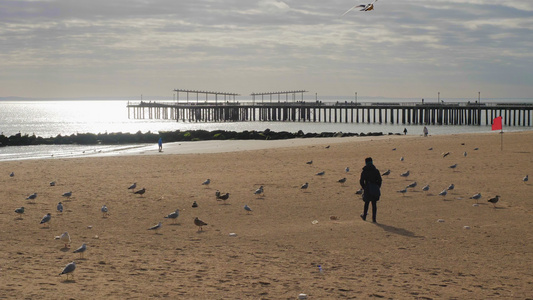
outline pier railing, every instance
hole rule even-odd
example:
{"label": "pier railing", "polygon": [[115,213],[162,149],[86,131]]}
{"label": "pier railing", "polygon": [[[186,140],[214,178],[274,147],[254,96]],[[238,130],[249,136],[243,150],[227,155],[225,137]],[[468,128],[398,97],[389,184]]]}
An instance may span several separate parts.
{"label": "pier railing", "polygon": [[506,126],[531,126],[533,103],[504,103],[450,102],[371,102],[339,101],[335,102],[309,101],[193,101],[186,102],[170,101],[142,101],[140,102],[127,102],[128,117],[136,119],[169,119],[186,122],[270,121],[354,123],[428,124],[451,125],[489,125],[495,117],[502,116]]}

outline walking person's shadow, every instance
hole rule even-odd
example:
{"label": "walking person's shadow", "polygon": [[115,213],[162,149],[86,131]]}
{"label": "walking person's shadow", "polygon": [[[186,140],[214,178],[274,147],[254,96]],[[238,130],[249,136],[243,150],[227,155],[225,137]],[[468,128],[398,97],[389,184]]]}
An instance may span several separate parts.
{"label": "walking person's shadow", "polygon": [[403,228],[400,228],[389,225],[381,224],[383,223],[375,223],[377,226],[381,228],[385,231],[389,232],[408,237],[417,238],[424,238],[423,236],[419,236],[417,235],[413,232]]}

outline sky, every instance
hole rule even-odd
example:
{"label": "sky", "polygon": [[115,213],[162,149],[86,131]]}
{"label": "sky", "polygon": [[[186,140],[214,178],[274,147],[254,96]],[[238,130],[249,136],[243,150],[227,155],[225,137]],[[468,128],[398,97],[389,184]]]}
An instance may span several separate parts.
{"label": "sky", "polygon": [[430,98],[472,98],[533,98],[533,0],[378,0],[373,11],[363,12],[356,9],[341,17],[343,13],[354,5],[370,3],[359,0],[136,0],[97,0],[85,1],[63,0],[0,0],[0,97],[75,98],[173,97],[175,89],[202,90],[235,93],[247,96],[253,93],[299,90],[305,90],[312,95],[344,96],[357,94],[361,97]]}

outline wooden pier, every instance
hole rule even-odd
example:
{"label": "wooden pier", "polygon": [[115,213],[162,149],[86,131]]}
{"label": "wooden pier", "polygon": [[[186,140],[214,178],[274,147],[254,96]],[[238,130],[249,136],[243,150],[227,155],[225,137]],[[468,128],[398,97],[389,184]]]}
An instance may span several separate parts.
{"label": "wooden pier", "polygon": [[495,117],[502,116],[504,124],[508,126],[531,126],[533,104],[524,103],[381,103],[327,102],[316,101],[272,102],[259,102],[253,101],[239,102],[233,101],[215,102],[205,101],[206,102],[186,103],[175,101],[155,101],[127,102],[128,117],[136,119],[169,119],[185,122],[224,122],[257,121],[310,122],[341,123],[359,123],[429,125],[490,125]]}

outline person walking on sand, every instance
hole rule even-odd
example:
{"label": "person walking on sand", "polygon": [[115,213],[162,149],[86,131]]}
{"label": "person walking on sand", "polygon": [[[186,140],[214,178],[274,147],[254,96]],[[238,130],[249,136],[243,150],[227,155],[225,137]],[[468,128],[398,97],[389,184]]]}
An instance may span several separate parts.
{"label": "person walking on sand", "polygon": [[427,137],[428,135],[428,130],[426,126],[424,126],[423,131],[424,137]]}
{"label": "person walking on sand", "polygon": [[158,141],[159,152],[162,152],[162,147],[163,141],[162,143],[162,138],[160,137]]}
{"label": "person walking on sand", "polygon": [[377,206],[377,201],[379,201],[381,194],[380,190],[382,183],[382,179],[379,170],[373,165],[373,161],[371,157],[365,158],[365,166],[363,167],[360,179],[360,185],[364,191],[363,195],[364,207],[364,211],[360,216],[365,222],[366,219],[370,202],[372,203],[372,222],[376,224]]}

